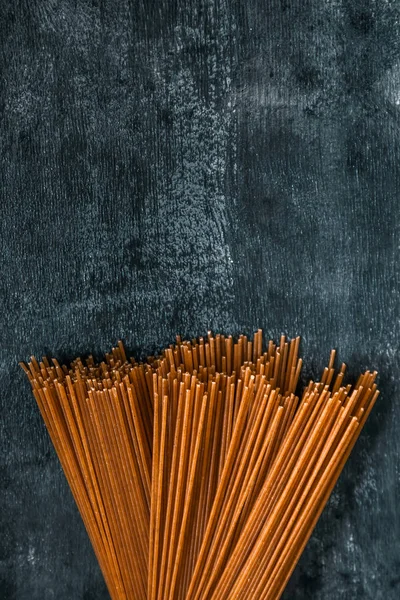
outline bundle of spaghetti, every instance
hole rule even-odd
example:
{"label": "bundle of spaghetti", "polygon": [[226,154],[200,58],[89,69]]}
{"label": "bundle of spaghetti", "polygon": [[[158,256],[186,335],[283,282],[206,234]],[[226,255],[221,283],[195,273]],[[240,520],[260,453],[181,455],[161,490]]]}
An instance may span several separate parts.
{"label": "bundle of spaghetti", "polygon": [[[148,598],[153,600],[186,598],[196,563],[201,565],[204,553],[200,554],[205,538],[219,521],[222,532],[229,523],[230,512],[240,498],[248,511],[252,507],[261,484],[274,460],[294,416],[298,400],[294,394],[302,363],[298,357],[299,337],[289,343],[282,337],[278,348],[271,341],[266,352],[262,353],[262,333],[259,329],[252,343],[243,335],[234,346],[232,339],[209,335],[207,344],[203,340],[181,343],[179,338],[175,352],[170,347],[155,375],[153,459]],[[242,488],[250,482],[251,492],[244,494]]]}
{"label": "bundle of spaghetti", "polygon": [[149,534],[153,415],[152,366],[127,361],[123,345],[119,343],[100,365],[96,365],[91,355],[84,364],[78,357],[69,367],[59,365],[55,358],[51,364],[45,357],[39,364],[33,356],[28,365],[21,364],[30,379],[35,397],[84,522],[112,598],[146,598]]}
{"label": "bundle of spaghetti", "polygon": [[158,356],[139,363],[127,358],[121,341],[98,366],[91,355],[84,364],[79,358],[68,367],[44,359],[39,363],[32,357],[29,365],[22,365],[31,382],[35,396],[84,521],[113,599],[186,600],[224,600],[228,598],[279,599],[378,395],[375,371],[362,374],[354,387],[343,385],[344,363],[335,379],[334,350],[319,382],[310,381],[300,397],[295,394],[303,361],[298,357],[299,337],[288,342],[282,335],[278,346],[271,340],[263,352],[262,331],[258,330],[252,341],[242,334],[234,344],[233,338],[220,335],[182,341],[181,336]]}
{"label": "bundle of spaghetti", "polygon": [[[207,548],[207,557],[203,563],[198,562],[196,569],[187,598],[212,598],[218,600],[229,598],[275,599],[279,598],[304,546],[308,539],[364,423],[378,395],[375,382],[376,374],[367,372],[362,376],[352,392],[350,386],[340,387],[343,369],[331,389],[323,382],[309,385],[300,401],[298,410],[289,428],[270,471],[265,479],[251,511],[245,514],[243,527],[236,535],[232,544],[229,532],[223,531],[217,526],[212,540],[215,545],[219,537],[226,540],[225,547],[219,544],[214,555]],[[231,524],[235,522],[235,517],[230,517]]]}

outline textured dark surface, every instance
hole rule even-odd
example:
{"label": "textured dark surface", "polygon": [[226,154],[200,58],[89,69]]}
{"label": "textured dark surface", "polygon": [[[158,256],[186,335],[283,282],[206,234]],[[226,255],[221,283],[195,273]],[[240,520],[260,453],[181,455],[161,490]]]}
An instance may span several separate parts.
{"label": "textured dark surface", "polygon": [[319,374],[333,346],[350,366],[350,382],[361,368],[378,368],[381,396],[284,596],[286,600],[396,600],[400,595],[400,384],[399,237],[400,152],[400,1],[296,1],[128,1],[2,0],[0,7],[1,272],[1,473],[0,599],[9,600],[101,600],[108,596],[77,511],[24,376],[16,361],[48,353],[67,360],[79,353],[104,352],[122,336],[132,351],[150,352],[174,340],[175,333],[249,332],[263,326],[266,337],[301,334],[306,376]]}

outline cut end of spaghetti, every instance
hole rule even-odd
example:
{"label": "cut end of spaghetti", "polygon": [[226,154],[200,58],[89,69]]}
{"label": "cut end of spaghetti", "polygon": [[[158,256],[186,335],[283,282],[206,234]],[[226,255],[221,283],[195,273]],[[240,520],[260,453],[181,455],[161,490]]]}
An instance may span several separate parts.
{"label": "cut end of spaghetti", "polygon": [[346,365],[335,371],[334,349],[319,381],[311,381],[298,393],[302,359],[298,357],[300,338],[264,343],[261,328],[252,337],[215,335],[184,341],[180,337],[160,354],[140,363],[127,356],[122,341],[98,364],[93,357],[76,359],[67,367],[55,359],[20,363],[30,381],[34,395],[82,517],[113,600],[278,600],[290,577],[377,398],[376,371],[362,373],[354,386],[344,383]]}

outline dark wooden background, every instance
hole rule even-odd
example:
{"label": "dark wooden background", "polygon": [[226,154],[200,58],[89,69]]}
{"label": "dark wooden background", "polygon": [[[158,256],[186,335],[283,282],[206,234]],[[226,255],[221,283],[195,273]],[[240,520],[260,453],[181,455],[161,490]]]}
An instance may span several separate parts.
{"label": "dark wooden background", "polygon": [[1,400],[1,473],[0,599],[9,600],[102,600],[108,595],[77,511],[24,376],[16,362],[47,353],[66,360],[93,351],[100,354],[122,337],[132,352],[147,353],[173,341],[175,334],[238,333],[264,328],[265,338],[301,334],[306,377],[320,373],[333,346],[349,367],[349,382],[364,368],[379,369],[381,397],[302,558],[285,595],[285,600],[396,600],[400,595],[400,383],[399,238],[400,152],[400,1],[249,0],[141,1],[4,0],[0,2],[1,308],[0,380]]}

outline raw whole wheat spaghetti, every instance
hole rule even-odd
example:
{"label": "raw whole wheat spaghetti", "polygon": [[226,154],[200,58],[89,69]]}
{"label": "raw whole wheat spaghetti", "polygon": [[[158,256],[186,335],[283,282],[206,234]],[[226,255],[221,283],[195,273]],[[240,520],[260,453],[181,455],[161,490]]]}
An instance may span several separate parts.
{"label": "raw whole wheat spaghetti", "polygon": [[45,358],[21,364],[31,383],[33,392],[81,514],[113,600],[278,600],[307,542],[379,393],[375,381],[377,373],[363,372],[354,387],[343,383],[345,364],[335,377],[334,350],[319,382],[310,381],[299,397],[296,393],[303,360],[298,358],[299,338],[288,341],[283,335],[278,346],[271,341],[264,350],[260,329],[251,340],[242,334],[235,344],[231,336],[215,335],[183,342],[180,337],[160,355],[139,363],[127,358],[121,342],[97,365],[91,355],[85,362],[78,358],[68,367]]}

